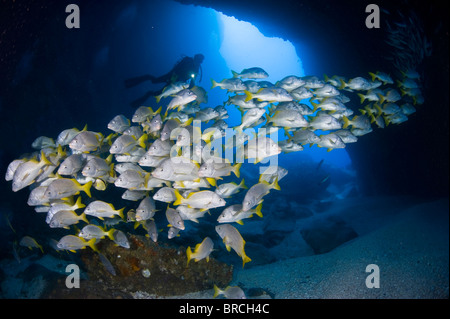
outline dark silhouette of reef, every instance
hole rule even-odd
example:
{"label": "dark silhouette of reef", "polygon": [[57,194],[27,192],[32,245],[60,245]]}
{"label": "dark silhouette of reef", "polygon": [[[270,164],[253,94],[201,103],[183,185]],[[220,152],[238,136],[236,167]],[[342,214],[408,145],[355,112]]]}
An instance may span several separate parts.
{"label": "dark silhouette of reef", "polygon": [[89,249],[84,250],[79,254],[89,280],[81,280],[80,288],[74,289],[65,288],[64,276],[56,282],[46,296],[40,298],[81,298],[85,299],[108,298],[136,298],[135,293],[150,295],[156,297],[177,296],[192,292],[212,289],[214,284],[225,287],[231,282],[233,271],[233,266],[220,262],[213,258],[208,261],[191,262],[187,268],[186,247],[173,248],[164,243],[154,243],[149,239],[142,236],[129,234],[130,249],[118,247],[111,241],[103,241],[98,244],[98,248],[114,267],[115,276],[103,264],[98,254]]}

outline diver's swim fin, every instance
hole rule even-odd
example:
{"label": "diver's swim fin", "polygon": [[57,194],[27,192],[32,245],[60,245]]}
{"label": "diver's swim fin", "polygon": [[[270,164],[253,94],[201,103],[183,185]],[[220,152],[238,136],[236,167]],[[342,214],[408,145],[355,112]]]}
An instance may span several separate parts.
{"label": "diver's swim fin", "polygon": [[138,85],[146,81],[150,81],[152,80],[152,76],[150,75],[142,75],[144,76],[133,77],[135,78],[126,79],[124,82],[126,88],[130,88]]}

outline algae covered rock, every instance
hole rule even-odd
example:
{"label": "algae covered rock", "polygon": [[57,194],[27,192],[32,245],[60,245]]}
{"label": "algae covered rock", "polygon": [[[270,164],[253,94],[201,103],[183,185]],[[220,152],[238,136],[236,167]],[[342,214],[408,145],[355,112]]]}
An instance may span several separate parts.
{"label": "algae covered rock", "polygon": [[[83,250],[80,255],[83,265],[79,266],[85,269],[89,280],[81,281],[79,289],[67,289],[63,288],[58,292],[54,291],[51,296],[59,298],[69,297],[80,298],[132,298],[133,293],[139,291],[158,296],[167,296],[182,295],[188,293],[212,288],[214,284],[227,287],[232,278],[233,267],[218,261],[211,257],[209,261],[203,260],[196,262],[191,262],[187,268],[186,250],[182,247],[174,248],[164,243],[156,243],[142,236],[134,235],[129,235],[130,249],[126,249],[115,245],[112,241],[102,241],[98,246],[99,251],[111,264],[106,266],[98,254],[90,250]],[[60,286],[65,286],[62,282]],[[111,265],[114,270],[110,269]]]}

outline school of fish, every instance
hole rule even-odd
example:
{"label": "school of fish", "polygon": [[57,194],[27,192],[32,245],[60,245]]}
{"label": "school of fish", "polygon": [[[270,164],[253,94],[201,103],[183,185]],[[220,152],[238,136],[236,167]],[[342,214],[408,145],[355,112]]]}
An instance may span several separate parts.
{"label": "school of fish", "polygon": [[[301,151],[308,147],[322,147],[328,150],[343,148],[374,129],[405,122],[424,101],[421,91],[419,74],[414,70],[404,70],[403,77],[394,81],[389,74],[381,72],[370,73],[365,77],[346,78],[338,76],[320,78],[315,76],[288,76],[275,83],[266,82],[268,75],[262,68],[255,67],[232,73],[232,77],[219,81],[212,80],[212,87],[228,91],[228,101],[214,108],[202,106],[208,102],[206,90],[198,86],[191,87],[186,83],[175,83],[168,86],[156,97],[159,108],[155,110],[146,106],[139,107],[130,119],[123,115],[117,115],[107,124],[110,134],[74,128],[63,130],[55,139],[43,136],[36,139],[32,145],[34,152],[9,163],[5,178],[12,183],[12,191],[30,188],[28,203],[39,213],[45,213],[45,220],[49,227],[67,229],[67,235],[49,244],[56,250],[76,251],[88,247],[98,252],[96,243],[101,240],[111,240],[121,247],[130,248],[123,223],[132,223],[135,228],[142,226],[150,239],[156,242],[164,225],[156,225],[154,214],[166,214],[168,239],[181,236],[188,223],[199,223],[205,214],[217,214],[215,230],[229,252],[233,250],[242,260],[243,266],[252,260],[245,251],[245,241],[233,223],[243,224],[242,220],[256,215],[263,218],[263,197],[275,190],[280,190],[279,181],[287,175],[287,170],[278,166],[270,166],[260,176],[258,183],[247,186],[240,176],[242,161],[236,162],[221,155],[228,150],[242,150],[244,161],[259,163],[279,154]],[[187,262],[208,259],[214,248],[214,241],[206,236],[203,241],[192,248],[187,248]],[[117,207],[112,203],[98,200],[111,186],[124,190],[122,198],[131,202],[127,207]],[[230,106],[241,110],[241,124],[230,128],[226,121]],[[44,249],[32,237],[25,236],[19,245]],[[236,203],[232,197],[241,192],[246,192],[242,202]],[[156,210],[157,200],[165,204],[165,211]],[[279,130],[284,137],[279,140],[270,132]],[[94,191],[96,199],[91,199]]]}

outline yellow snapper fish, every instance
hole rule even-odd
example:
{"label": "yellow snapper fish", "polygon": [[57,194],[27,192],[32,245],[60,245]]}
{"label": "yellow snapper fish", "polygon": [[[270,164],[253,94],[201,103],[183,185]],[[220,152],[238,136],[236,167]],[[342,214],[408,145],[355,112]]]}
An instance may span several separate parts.
{"label": "yellow snapper fish", "polygon": [[276,178],[273,182],[269,184],[268,182],[264,180],[252,186],[247,192],[242,203],[242,211],[248,211],[256,205],[261,203],[263,197],[269,193],[271,189],[280,190],[277,179]]}
{"label": "yellow snapper fish", "polygon": [[19,166],[27,161],[26,159],[18,159],[11,161],[7,168],[7,170],[5,174],[5,180],[8,181],[12,181],[14,176],[15,171],[16,171]]}
{"label": "yellow snapper fish", "polygon": [[305,81],[304,87],[310,89],[315,89],[323,87],[325,85],[324,81],[320,80],[317,76],[305,76],[301,78]]}
{"label": "yellow snapper fish", "polygon": [[306,83],[305,82],[302,78],[295,76],[290,75],[292,76],[287,76],[281,80],[276,83],[275,86],[280,87],[284,89],[288,92],[290,92],[304,85]]}
{"label": "yellow snapper fish", "polygon": [[85,225],[78,234],[78,237],[80,237],[86,240],[89,240],[94,238],[98,239],[102,239],[106,236],[112,240],[114,240],[114,232],[116,232],[116,229],[112,228],[108,231],[101,227],[96,225]]}
{"label": "yellow snapper fish", "polygon": [[161,137],[160,139],[156,139],[150,146],[145,155],[156,156],[167,156],[169,155],[172,148],[172,143],[168,140],[163,140]]}
{"label": "yellow snapper fish", "polygon": [[103,134],[90,131],[83,131],[78,134],[70,141],[69,146],[72,150],[84,153],[88,153],[95,150],[99,149],[104,139]]}
{"label": "yellow snapper fish", "polygon": [[193,86],[193,87],[189,89],[197,96],[196,100],[196,104],[200,104],[202,103],[206,104],[208,103],[208,99],[206,90],[203,88],[199,86]]}
{"label": "yellow snapper fish", "polygon": [[170,227],[168,231],[168,239],[172,239],[173,238],[181,236],[179,235],[180,229],[174,227]]}
{"label": "yellow snapper fish", "polygon": [[76,224],[80,221],[83,221],[88,224],[89,222],[86,217],[84,213],[78,215],[72,210],[61,210],[57,212],[56,212],[51,219],[49,225],[52,228],[61,228],[70,229],[69,225],[73,225]]}
{"label": "yellow snapper fish", "polygon": [[218,195],[214,192],[206,190],[191,193],[185,198],[182,197],[178,190],[175,189],[176,201],[172,204],[176,206],[181,205],[186,205],[191,208],[198,208],[202,210],[205,210],[218,207],[225,206],[226,204],[225,200]]}
{"label": "yellow snapper fish", "polygon": [[342,127],[341,123],[335,118],[332,116],[323,111],[319,111],[316,115],[309,120],[309,127],[315,130],[332,130],[341,129]]}
{"label": "yellow snapper fish", "polygon": [[212,88],[219,87],[226,90],[231,91],[243,91],[247,88],[240,78],[233,78],[231,79],[225,79],[220,82],[216,82],[215,80],[212,80]]}
{"label": "yellow snapper fish", "polygon": [[[59,145],[64,146],[69,144],[75,136],[79,134],[81,131],[76,128],[70,128],[72,129],[67,129],[60,132],[56,140],[56,145]],[[86,131],[87,129],[87,124],[82,130],[82,131]]]}
{"label": "yellow snapper fish", "polygon": [[329,84],[325,84],[323,87],[315,89],[313,92],[313,93],[317,98],[321,98],[337,96],[341,94],[340,93],[334,86]]}
{"label": "yellow snapper fish", "polygon": [[414,106],[409,103],[405,103],[400,106],[401,110],[401,112],[407,116],[408,116],[416,112],[416,110]]}
{"label": "yellow snapper fish", "polygon": [[170,187],[162,187],[154,194],[153,199],[159,201],[170,203],[176,200],[174,189]]}
{"label": "yellow snapper fish", "polygon": [[268,167],[261,173],[261,174],[259,178],[259,182],[263,182],[264,181],[270,184],[274,183],[276,179],[277,183],[288,174],[288,170],[280,166],[276,166],[272,165]]}
{"label": "yellow snapper fish", "polygon": [[198,164],[194,163],[186,158],[173,158],[168,158],[161,162],[159,166],[154,169],[151,173],[153,177],[168,181],[186,181],[199,180],[198,171]]}
{"label": "yellow snapper fish", "polygon": [[166,217],[169,224],[168,226],[170,227],[174,227],[181,230],[184,230],[185,228],[184,222],[180,215],[178,211],[172,208],[168,207],[166,211]]}
{"label": "yellow snapper fish", "polygon": [[236,131],[238,132],[238,134],[242,132],[244,128],[249,127],[254,123],[260,119],[265,113],[265,109],[257,108],[252,108],[247,111],[242,117],[242,122],[239,126],[235,127]]}
{"label": "yellow snapper fish", "polygon": [[52,147],[52,148],[56,147],[55,141],[52,138],[44,136],[41,136],[37,138],[32,142],[32,148],[39,150],[46,148]]}
{"label": "yellow snapper fish", "polygon": [[50,200],[50,199],[46,197],[46,192],[47,186],[38,186],[31,191],[29,196],[28,199],[27,204],[30,206],[37,206],[49,204]]}
{"label": "yellow snapper fish", "polygon": [[328,133],[330,134],[321,135],[320,137],[320,141],[316,143],[318,147],[327,148],[327,151],[331,151],[332,149],[345,148],[345,144],[340,137],[340,136],[335,133]]}
{"label": "yellow snapper fish", "polygon": [[212,240],[208,237],[206,237],[202,242],[196,245],[193,253],[189,245],[186,251],[187,257],[187,267],[189,264],[190,260],[194,259],[195,263],[201,260],[206,258],[207,262],[209,262],[209,257],[210,253],[214,250],[214,245]]}
{"label": "yellow snapper fish", "polygon": [[320,137],[315,134],[314,131],[312,131],[308,129],[304,130],[296,130],[293,135],[289,135],[290,137],[289,139],[295,143],[302,144],[300,145],[312,144],[317,143],[320,139]]}
{"label": "yellow snapper fish", "polygon": [[63,202],[53,202],[50,204],[51,206],[47,213],[46,220],[47,223],[50,223],[51,220],[56,213],[63,210],[69,211],[73,211],[86,207],[86,205],[81,202],[81,197],[80,195],[74,204],[71,200]]}
{"label": "yellow snapper fish", "polygon": [[92,185],[92,181],[87,182],[86,184],[82,185],[75,179],[60,178],[52,181],[48,186],[46,192],[46,196],[50,199],[58,199],[67,198],[74,195],[78,195],[82,191],[86,193],[91,198],[91,194],[90,189]]}
{"label": "yellow snapper fish", "polygon": [[41,245],[37,243],[37,241],[33,238],[29,236],[25,236],[20,240],[19,245],[22,246],[29,248],[31,250],[34,248],[39,248],[43,254],[43,249]]}
{"label": "yellow snapper fish", "polygon": [[188,89],[184,89],[176,94],[174,96],[167,106],[166,114],[166,116],[168,111],[176,108],[180,111],[181,108],[185,105],[191,102],[196,100],[197,96],[194,92]]}
{"label": "yellow snapper fish", "polygon": [[230,198],[235,194],[237,194],[240,190],[241,189],[248,189],[248,188],[245,184],[245,182],[243,178],[242,180],[238,185],[234,182],[226,183],[219,185],[217,187],[215,191],[217,194],[223,198]]}
{"label": "yellow snapper fish", "polygon": [[196,115],[195,120],[196,120],[208,123],[209,121],[219,117],[220,114],[217,111],[210,107],[202,109],[200,111],[196,113]]}
{"label": "yellow snapper fish", "polygon": [[178,82],[172,83],[165,87],[164,88],[161,94],[160,94],[156,96],[155,95],[156,101],[158,104],[162,98],[165,98],[176,94],[185,89],[189,88],[189,82],[180,82],[182,81]]}
{"label": "yellow snapper fish", "polygon": [[57,173],[61,175],[73,175],[80,171],[85,163],[85,158],[84,160],[83,154],[73,154],[64,159],[64,160],[60,165],[58,169]]}
{"label": "yellow snapper fish", "polygon": [[135,112],[132,117],[132,122],[135,123],[140,123],[144,122],[149,119],[154,117],[155,115],[160,113],[161,111],[161,107],[155,111],[150,107],[140,106]]}
{"label": "yellow snapper fish", "polygon": [[310,102],[313,107],[313,111],[315,111],[320,108],[322,111],[341,112],[345,111],[347,109],[345,105],[340,101],[337,98],[331,97],[324,99],[317,104],[311,100]]}
{"label": "yellow snapper fish", "polygon": [[255,79],[263,79],[268,77],[269,76],[267,72],[261,68],[259,67],[251,67],[253,68],[248,68],[243,70],[239,73],[235,72],[236,71],[231,71],[233,75],[234,78],[238,78]]}
{"label": "yellow snapper fish", "polygon": [[288,153],[300,151],[304,150],[303,146],[299,144],[294,143],[292,140],[282,140],[284,141],[279,141],[278,144],[281,149],[283,153]]}
{"label": "yellow snapper fish", "polygon": [[335,87],[339,87],[341,84],[340,80],[341,81],[342,79],[345,83],[345,78],[340,76],[335,75],[330,78],[328,75],[324,74],[324,81],[328,83],[329,83]]}
{"label": "yellow snapper fish", "polygon": [[145,236],[151,239],[152,239],[153,242],[157,242],[158,236],[158,231],[156,225],[156,224],[153,219],[150,219],[143,221],[143,226],[147,233]]}
{"label": "yellow snapper fish", "polygon": [[297,88],[290,92],[289,93],[293,99],[298,101],[306,99],[313,97],[313,94],[311,90],[306,87],[302,86],[302,87]]}
{"label": "yellow snapper fish", "polygon": [[236,177],[240,178],[240,169],[243,163],[238,163],[234,165],[227,163],[219,162],[219,163],[212,160],[205,163],[198,169],[198,177],[215,178],[220,178],[224,176],[228,176],[232,173],[234,173]]}
{"label": "yellow snapper fish", "polygon": [[282,110],[277,110],[271,117],[267,116],[267,123],[271,123],[275,126],[279,127],[294,128],[308,127],[309,125],[308,121],[304,118],[302,114],[296,110],[291,110],[286,109]]}
{"label": "yellow snapper fish", "polygon": [[291,101],[294,99],[293,98],[287,91],[280,87],[269,87],[267,88],[261,88],[258,92],[254,93],[252,93],[246,90],[244,90],[246,97],[245,101],[249,101],[252,99],[256,99],[259,101],[267,101],[272,103],[279,102]]}
{"label": "yellow snapper fish", "polygon": [[145,198],[141,200],[141,201],[136,209],[136,213],[135,217],[136,221],[141,221],[146,220],[152,218],[157,210],[153,198],[146,196]]}
{"label": "yellow snapper fish", "polygon": [[396,102],[400,100],[401,100],[401,96],[399,92],[395,89],[389,89],[383,94],[379,94],[380,103],[389,102]]}
{"label": "yellow snapper fish", "polygon": [[146,184],[150,177],[150,173],[141,173],[140,171],[132,170],[127,170],[118,176],[114,183],[115,186],[132,190],[145,190]]}
{"label": "yellow snapper fish", "polygon": [[122,135],[120,136],[114,141],[109,150],[110,154],[125,154],[130,152],[131,150],[137,146],[141,146],[139,147],[144,148],[146,147],[145,141],[146,142],[148,138],[148,134],[144,134],[138,139],[137,138],[131,135]]}
{"label": "yellow snapper fish", "polygon": [[335,131],[334,133],[340,137],[342,141],[346,144],[350,143],[354,143],[358,141],[357,137],[352,134],[351,131],[350,131],[346,129],[342,129],[342,130]]}
{"label": "yellow snapper fish", "polygon": [[161,130],[163,123],[162,119],[160,114],[156,114],[151,120],[152,121],[148,121],[148,120],[140,124],[144,127],[143,128],[144,132],[151,134],[155,136],[159,134],[157,133]]}
{"label": "yellow snapper fish", "polygon": [[370,77],[371,75],[372,81],[375,81],[377,79],[383,82],[383,84],[393,84],[394,82],[392,78],[391,78],[389,74],[382,72],[377,72],[375,73],[369,72]]}
{"label": "yellow snapper fish", "polygon": [[255,159],[255,163],[261,162],[264,159],[270,156],[276,155],[281,153],[281,148],[276,142],[269,138],[264,136],[259,136],[251,140],[245,145],[245,157],[249,159]]}
{"label": "yellow snapper fish", "polygon": [[249,218],[250,218],[255,214],[260,217],[262,218],[263,216],[261,210],[262,206],[262,202],[254,209],[252,209],[245,211],[242,210],[242,205],[240,204],[231,205],[225,209],[224,210],[218,218],[217,221],[220,223],[230,223],[235,222],[241,225],[243,225],[242,219]]}
{"label": "yellow snapper fish", "polygon": [[51,166],[54,164],[48,160],[44,153],[41,150],[40,162],[35,159],[31,159],[24,162],[17,166],[14,173],[12,180],[12,189],[14,193],[34,183],[38,177],[44,170],[45,166]]}
{"label": "yellow snapper fish", "polygon": [[107,128],[117,133],[122,133],[127,129],[130,127],[130,120],[123,115],[122,114],[116,116],[108,123]]}
{"label": "yellow snapper fish", "polygon": [[97,239],[95,238],[92,239],[88,241],[84,240],[84,239],[74,235],[66,235],[60,239],[56,245],[58,249],[67,250],[68,250],[75,253],[77,251],[75,250],[84,249],[87,247],[89,247],[95,251],[98,252],[98,251],[95,245]]}
{"label": "yellow snapper fish", "polygon": [[112,160],[112,153],[107,159],[103,159],[98,157],[93,157],[89,159],[82,169],[81,174],[86,177],[106,178],[115,176],[114,171],[114,164],[111,164]]}
{"label": "yellow snapper fish", "polygon": [[404,122],[408,120],[408,117],[404,114],[402,112],[398,112],[394,114],[390,114],[386,116],[385,116],[384,120],[385,118],[386,125],[393,124],[399,124]]}
{"label": "yellow snapper fish", "polygon": [[188,220],[192,221],[196,223],[199,223],[198,218],[204,217],[204,215],[208,212],[209,214],[209,211],[195,208],[190,208],[187,206],[183,205],[179,205],[176,209],[180,216],[183,220]]}
{"label": "yellow snapper fish", "polygon": [[226,297],[224,298],[231,299],[247,299],[244,292],[243,291],[240,287],[236,286],[229,286],[222,290],[215,285],[214,286],[214,293],[213,298],[215,298],[220,295],[222,295]]}
{"label": "yellow snapper fish", "polygon": [[379,95],[383,95],[385,93],[380,89],[375,89],[371,90],[368,90],[366,94],[358,93],[356,94],[360,97],[361,103],[362,104],[366,100],[374,102],[378,102],[379,100]]}
{"label": "yellow snapper fish", "polygon": [[222,224],[224,225],[219,225],[215,227],[216,231],[223,240],[227,250],[230,251],[232,247],[234,251],[242,258],[243,262],[243,268],[245,265],[245,263],[252,261],[245,253],[244,247],[245,245],[245,241],[242,237],[238,230],[234,227],[228,224]]}
{"label": "yellow snapper fish", "polygon": [[367,90],[371,88],[372,87],[369,81],[366,79],[362,77],[357,77],[349,80],[347,83],[343,80],[339,81],[341,82],[341,87],[340,85],[339,89],[348,89],[352,91],[353,90]]}
{"label": "yellow snapper fish", "polygon": [[342,127],[344,129],[351,125],[353,129],[354,128],[362,129],[366,129],[370,128],[370,119],[365,115],[355,115],[351,120],[349,119],[345,116],[343,117],[343,121],[344,123]]}
{"label": "yellow snapper fish", "polygon": [[116,210],[112,204],[103,201],[97,200],[92,202],[84,209],[84,214],[96,217],[103,220],[103,218],[107,217],[108,218],[112,218],[116,216],[116,215],[123,219],[124,217],[123,213],[124,209],[124,208],[117,210]]}

